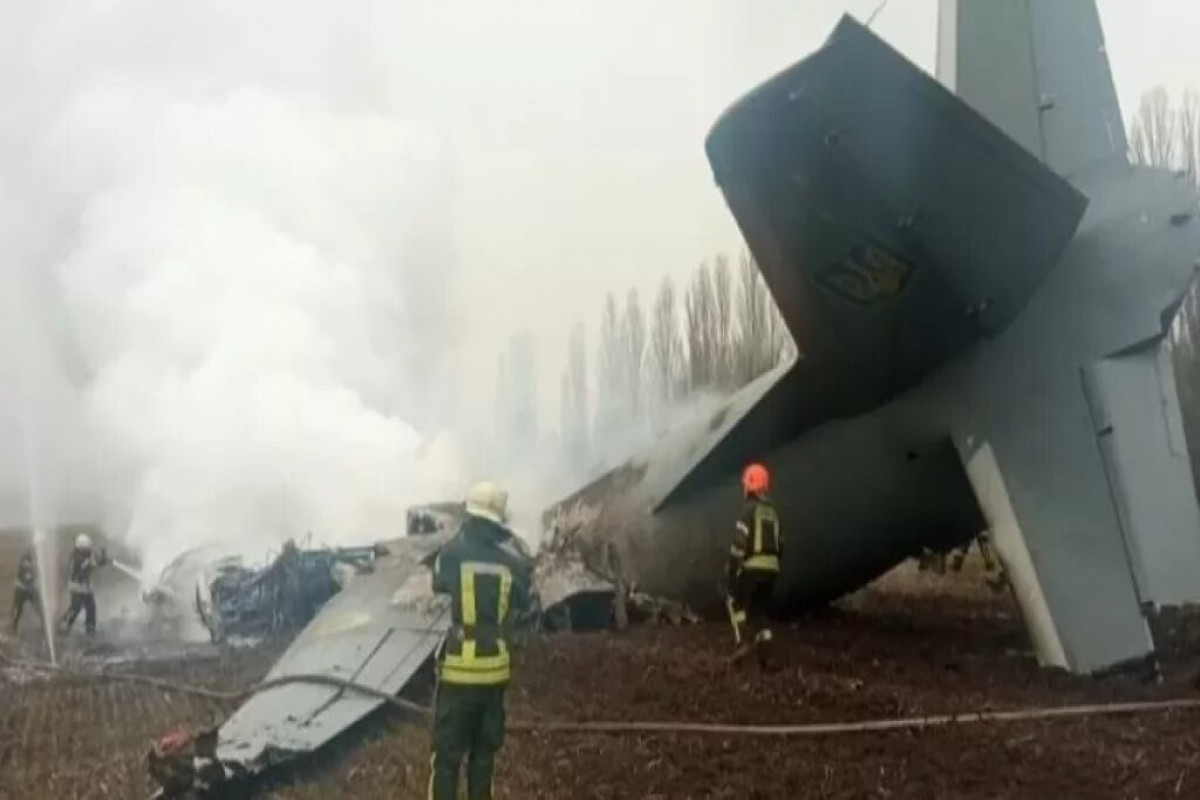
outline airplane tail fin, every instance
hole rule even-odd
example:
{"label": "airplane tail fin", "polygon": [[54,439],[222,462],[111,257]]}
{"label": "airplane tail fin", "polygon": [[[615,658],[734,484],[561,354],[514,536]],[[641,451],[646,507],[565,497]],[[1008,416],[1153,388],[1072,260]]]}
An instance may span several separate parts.
{"label": "airplane tail fin", "polygon": [[939,0],[937,76],[943,84],[1059,174],[1068,178],[1098,163],[1127,160],[1128,145],[1095,0]]}

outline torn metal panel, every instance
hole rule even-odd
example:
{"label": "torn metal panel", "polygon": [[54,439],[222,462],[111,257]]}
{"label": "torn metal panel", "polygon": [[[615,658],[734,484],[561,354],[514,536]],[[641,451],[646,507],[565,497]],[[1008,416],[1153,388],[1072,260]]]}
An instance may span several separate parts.
{"label": "torn metal panel", "polygon": [[326,602],[358,574],[370,570],[379,552],[372,546],[340,548],[301,548],[289,539],[278,556],[263,566],[247,567],[241,557],[218,545],[192,549],[181,554],[166,566],[153,586],[143,593],[143,600],[151,609],[152,625],[170,628],[191,641],[207,637],[216,643],[230,639],[254,640],[270,636],[291,636],[309,622]]}
{"label": "torn metal panel", "polygon": [[657,625],[665,624],[675,626],[698,624],[701,618],[684,603],[635,591],[629,594],[628,602],[630,621],[644,624]]}
{"label": "torn metal panel", "polygon": [[[429,575],[421,562],[447,540],[447,534],[412,538],[388,545],[390,556],[379,563],[375,572],[357,579],[333,599],[305,629],[267,676],[267,680],[293,675],[320,675],[347,680],[391,694],[397,694],[435,651],[450,626],[450,612],[447,600],[433,595]],[[220,729],[217,755],[223,763],[254,773],[296,756],[315,751],[381,705],[382,701],[336,688],[291,683],[251,697]]]}
{"label": "torn metal panel", "polygon": [[577,503],[568,507],[560,507],[554,515],[543,520],[549,523],[549,538],[537,556],[534,574],[535,590],[543,612],[543,626],[549,630],[594,629],[607,627],[613,619],[620,582],[619,568],[612,561],[610,549],[589,552],[588,543],[579,536],[581,529],[594,520],[595,512],[590,506]]}
{"label": "torn metal panel", "polygon": [[615,584],[587,567],[578,559],[560,554],[549,554],[537,560],[534,576],[535,586],[543,608],[548,609],[568,601],[574,596],[582,594],[598,594],[607,596],[610,602],[616,590]]}
{"label": "torn metal panel", "polygon": [[262,569],[248,569],[236,564],[220,566],[208,586],[207,603],[197,603],[198,610],[214,641],[221,641],[229,636],[255,638],[298,631],[311,620],[323,605],[340,590],[346,577],[342,568],[348,568],[349,574],[370,569],[376,554],[373,547],[310,550],[301,550],[289,539],[280,555]]}
{"label": "torn metal panel", "polygon": [[579,557],[564,553],[542,553],[537,560],[534,575],[535,588],[543,610],[543,620],[546,628],[552,630],[574,630],[607,628],[612,619],[617,586],[586,566]]}

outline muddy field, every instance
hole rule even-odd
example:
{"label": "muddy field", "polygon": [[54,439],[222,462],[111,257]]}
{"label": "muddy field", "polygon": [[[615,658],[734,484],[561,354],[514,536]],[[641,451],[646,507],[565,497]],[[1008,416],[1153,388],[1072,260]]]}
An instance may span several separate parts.
{"label": "muddy field", "polygon": [[[894,577],[826,614],[783,627],[780,640],[787,667],[772,675],[727,665],[728,631],[719,625],[541,637],[522,652],[509,706],[512,719],[657,720],[783,723],[838,721],[1115,700],[1197,696],[1192,681],[1200,666],[1195,622],[1179,631],[1162,685],[1147,685],[1134,678],[1076,679],[1036,669],[1007,596],[943,589],[938,581]],[[576,798],[1028,798],[1200,798],[1200,711],[1130,717],[1012,723],[800,740],[782,740],[688,735],[618,736],[511,734],[498,777],[497,798],[540,800]],[[0,798],[139,798],[148,795],[143,759],[150,739],[178,725],[209,725],[231,710],[227,705],[92,679],[23,680],[20,673],[0,677]],[[428,739],[422,728],[385,715],[369,722],[316,763],[277,778],[255,794],[263,798],[423,798],[427,779]],[[202,685],[231,688],[252,682],[270,666],[270,652],[204,650],[186,657],[125,666]],[[38,647],[31,625],[22,644],[0,639],[4,653]]]}

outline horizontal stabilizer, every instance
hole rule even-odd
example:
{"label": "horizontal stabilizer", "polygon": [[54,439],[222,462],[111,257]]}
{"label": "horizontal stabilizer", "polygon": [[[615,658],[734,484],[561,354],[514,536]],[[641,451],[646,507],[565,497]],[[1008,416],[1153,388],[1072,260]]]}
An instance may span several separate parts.
{"label": "horizontal stabilizer", "polygon": [[981,337],[1002,330],[1021,310],[1069,243],[1086,207],[1086,199],[1022,147],[859,24],[846,17],[823,49],[759,87],[726,112],[709,135],[706,148],[717,179],[809,367],[840,388],[844,406],[860,412],[892,398]]}

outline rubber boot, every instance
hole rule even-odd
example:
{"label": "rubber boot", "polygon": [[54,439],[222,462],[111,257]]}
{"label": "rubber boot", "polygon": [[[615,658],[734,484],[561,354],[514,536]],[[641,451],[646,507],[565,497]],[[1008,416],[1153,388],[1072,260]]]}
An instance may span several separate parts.
{"label": "rubber boot", "polygon": [[775,668],[773,632],[769,629],[765,629],[755,634],[754,644],[755,652],[760,668],[772,672]]}

